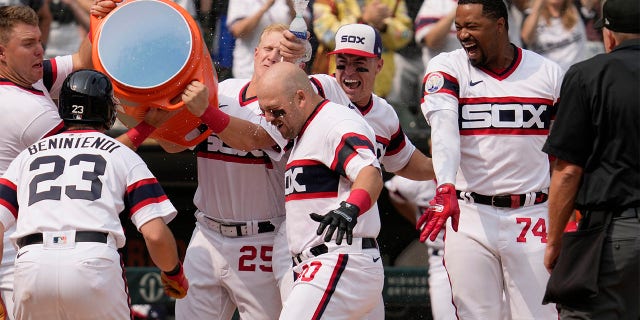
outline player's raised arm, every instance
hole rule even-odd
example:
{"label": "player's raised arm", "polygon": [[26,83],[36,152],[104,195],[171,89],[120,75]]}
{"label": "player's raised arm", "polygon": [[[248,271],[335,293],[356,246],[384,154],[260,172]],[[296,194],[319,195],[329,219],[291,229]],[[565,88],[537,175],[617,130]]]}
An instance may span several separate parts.
{"label": "player's raised arm", "polygon": [[209,105],[208,96],[208,89],[205,85],[198,81],[194,81],[185,88],[182,98],[190,112],[201,119],[218,137],[228,145],[235,149],[246,151],[268,148],[277,144],[272,137],[259,125],[243,119],[228,115],[217,106],[213,106]]}
{"label": "player's raised arm", "polygon": [[[89,68],[93,68],[92,59],[92,32],[90,29],[88,36],[84,38],[77,52],[72,55],[73,65],[73,71]],[[119,4],[123,0],[98,0],[90,7],[90,12],[92,16],[91,19],[99,19],[104,17],[116,7],[118,2]]]}

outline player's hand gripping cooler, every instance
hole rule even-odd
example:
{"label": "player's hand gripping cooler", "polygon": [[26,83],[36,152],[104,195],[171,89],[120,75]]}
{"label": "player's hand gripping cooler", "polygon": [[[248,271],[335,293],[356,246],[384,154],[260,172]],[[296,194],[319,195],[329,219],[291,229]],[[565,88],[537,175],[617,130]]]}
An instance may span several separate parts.
{"label": "player's hand gripping cooler", "polygon": [[91,16],[92,56],[94,67],[109,76],[113,82],[115,95],[120,99],[123,110],[119,110],[118,118],[127,127],[132,128],[141,121],[149,108],[158,108],[177,112],[174,116],[153,132],[150,136],[162,143],[163,140],[186,147],[193,147],[208,137],[211,132],[202,122],[185,108],[181,96],[187,84],[196,79],[203,83],[209,88],[209,104],[217,106],[217,76],[213,68],[211,59],[197,24],[185,9],[171,1],[165,0],[130,0],[121,3],[102,20]]}

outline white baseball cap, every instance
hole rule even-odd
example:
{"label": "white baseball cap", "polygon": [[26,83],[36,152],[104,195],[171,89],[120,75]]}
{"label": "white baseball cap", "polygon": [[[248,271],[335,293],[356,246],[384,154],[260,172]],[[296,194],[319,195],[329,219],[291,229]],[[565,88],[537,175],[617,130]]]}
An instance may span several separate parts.
{"label": "white baseball cap", "polygon": [[334,51],[327,53],[330,54],[338,54],[342,53],[355,55],[372,58],[377,57],[381,57],[382,51],[382,42],[379,33],[372,27],[366,24],[348,24],[340,27],[337,32],[335,38],[336,46]]}

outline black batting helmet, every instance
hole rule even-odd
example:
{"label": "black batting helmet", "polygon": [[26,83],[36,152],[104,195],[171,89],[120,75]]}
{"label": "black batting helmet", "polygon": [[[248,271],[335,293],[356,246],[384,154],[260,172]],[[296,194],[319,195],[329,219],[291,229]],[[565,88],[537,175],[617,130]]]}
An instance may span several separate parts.
{"label": "black batting helmet", "polygon": [[116,107],[113,96],[113,88],[110,80],[106,75],[94,70],[85,69],[73,72],[65,79],[60,92],[59,101],[59,113],[62,119],[67,123],[89,124],[94,126],[101,124],[106,130],[110,129],[114,122],[116,117]]}

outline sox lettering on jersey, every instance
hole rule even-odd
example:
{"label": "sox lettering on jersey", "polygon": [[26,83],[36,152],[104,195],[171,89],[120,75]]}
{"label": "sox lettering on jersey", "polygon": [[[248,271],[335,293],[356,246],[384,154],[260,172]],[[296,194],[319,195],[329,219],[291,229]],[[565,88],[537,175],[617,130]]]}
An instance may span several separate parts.
{"label": "sox lettering on jersey", "polygon": [[[461,108],[462,112],[461,115],[462,119],[461,128],[466,129],[495,127],[506,128],[533,128],[534,124],[538,128],[545,128],[549,122],[542,121],[542,113],[548,109],[546,105],[535,106],[530,104],[521,105],[519,104],[508,104],[504,105],[496,104],[484,104],[480,105],[463,105]],[[524,118],[528,118],[527,122]]]}
{"label": "sox lettering on jersey", "polygon": [[310,199],[318,197],[337,196],[339,181],[339,175],[321,163],[314,161],[304,160],[302,161],[295,161],[289,164],[285,173],[285,197],[286,201],[304,199]]}
{"label": "sox lettering on jersey", "polygon": [[244,151],[235,149],[225,144],[215,135],[210,135],[208,139],[199,144],[197,148],[198,152],[198,157],[221,160],[229,162],[261,164],[265,164],[268,168],[272,168],[273,165],[270,159],[264,151],[260,150]]}
{"label": "sox lettering on jersey", "polygon": [[285,172],[285,194],[290,194],[296,192],[306,192],[306,186],[298,183],[296,179],[298,174],[300,174],[304,171],[302,167],[293,168]]}
{"label": "sox lettering on jersey", "polygon": [[[550,116],[549,105],[544,104],[526,103],[480,103],[478,104],[461,104],[459,116],[461,134],[497,134],[501,133],[514,134],[541,134],[546,135],[549,129],[551,114]],[[504,129],[514,129],[512,130],[504,131]]]}
{"label": "sox lettering on jersey", "polygon": [[260,158],[265,156],[265,153],[261,150],[243,151],[232,148],[223,143],[217,136],[210,136],[207,141],[206,146],[207,144],[207,151],[212,152],[217,152],[225,154],[246,157]]}

